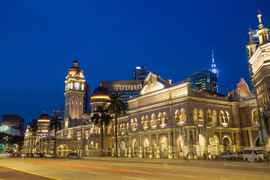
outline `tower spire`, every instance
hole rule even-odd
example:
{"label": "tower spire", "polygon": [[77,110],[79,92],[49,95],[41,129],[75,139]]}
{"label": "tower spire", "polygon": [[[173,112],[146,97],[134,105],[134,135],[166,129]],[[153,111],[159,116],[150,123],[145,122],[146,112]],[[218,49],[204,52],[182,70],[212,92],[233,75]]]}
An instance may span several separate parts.
{"label": "tower spire", "polygon": [[212,48],[211,55],[211,64],[210,71],[215,74],[218,75],[218,70],[216,65],[215,62],[214,50]]}
{"label": "tower spire", "polygon": [[214,50],[212,49],[211,53],[212,65],[215,65]]}

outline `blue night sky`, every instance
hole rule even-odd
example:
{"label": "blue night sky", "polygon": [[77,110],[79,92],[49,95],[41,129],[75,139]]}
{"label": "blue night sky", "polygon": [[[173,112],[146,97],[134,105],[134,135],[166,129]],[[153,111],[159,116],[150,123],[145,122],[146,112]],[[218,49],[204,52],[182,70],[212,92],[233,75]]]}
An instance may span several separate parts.
{"label": "blue night sky", "polygon": [[84,70],[88,81],[91,87],[95,87],[100,80],[109,79],[126,79],[131,78],[134,67],[138,65],[142,65],[166,78],[179,81],[194,72],[209,68],[210,64],[211,49],[215,50],[216,63],[220,71],[220,87],[225,91],[233,89],[241,77],[248,78],[247,62],[245,46],[248,28],[257,26],[256,15],[258,8],[263,12],[265,24],[270,26],[270,2],[266,0],[184,0],[96,0],[10,0],[0,2],[0,56],[1,68],[0,75],[1,79],[0,88],[0,114],[7,113],[17,113],[21,115],[27,120],[31,120],[44,110],[49,112],[54,108],[63,105],[64,77],[74,58],[79,59]]}

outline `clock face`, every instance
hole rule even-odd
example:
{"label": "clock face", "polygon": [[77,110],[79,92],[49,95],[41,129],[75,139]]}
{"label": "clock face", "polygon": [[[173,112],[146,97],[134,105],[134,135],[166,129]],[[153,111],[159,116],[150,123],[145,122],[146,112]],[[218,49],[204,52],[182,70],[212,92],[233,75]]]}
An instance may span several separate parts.
{"label": "clock face", "polygon": [[75,89],[78,90],[79,90],[80,86],[80,85],[77,81],[74,85]]}
{"label": "clock face", "polygon": [[68,86],[69,86],[68,89],[72,89],[73,87],[73,83],[69,83]]}

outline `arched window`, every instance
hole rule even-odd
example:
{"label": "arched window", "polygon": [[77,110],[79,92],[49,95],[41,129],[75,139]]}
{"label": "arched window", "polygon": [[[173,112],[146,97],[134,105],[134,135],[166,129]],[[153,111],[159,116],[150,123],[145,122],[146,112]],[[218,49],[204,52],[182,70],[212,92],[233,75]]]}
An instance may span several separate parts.
{"label": "arched window", "polygon": [[180,121],[180,113],[179,109],[176,109],[175,114],[175,118],[176,122]]}
{"label": "arched window", "polygon": [[176,119],[177,124],[182,125],[184,124],[187,119],[187,117],[186,112],[184,108],[181,108],[180,111],[178,110],[177,109],[175,113]]}
{"label": "arched window", "polygon": [[145,117],[145,126],[147,130],[149,127],[149,116],[147,114]]}
{"label": "arched window", "polygon": [[158,113],[157,124],[161,125],[162,113],[160,112]]}
{"label": "arched window", "polygon": [[143,116],[142,115],[141,120],[140,124],[141,122],[141,126],[144,130],[145,118],[144,116]]}
{"label": "arched window", "polygon": [[207,115],[206,119],[207,117],[207,124],[211,126],[213,125],[212,113],[210,109],[208,109],[207,112],[206,117]]}
{"label": "arched window", "polygon": [[213,110],[212,114],[212,118],[213,124],[216,124],[217,120],[217,111],[215,110]]}
{"label": "arched window", "polygon": [[181,122],[185,122],[187,119],[187,117],[186,112],[184,108],[181,108],[180,113],[181,111],[180,120]]}
{"label": "arched window", "polygon": [[230,113],[227,111],[225,111],[226,116],[225,117],[225,122],[226,120],[225,124],[226,122],[228,127],[229,122],[231,117],[230,118]]}
{"label": "arched window", "polygon": [[143,116],[141,120],[142,126],[144,130],[147,129],[148,129],[148,119],[149,121],[148,115],[144,115],[146,116]]}
{"label": "arched window", "polygon": [[135,119],[131,119],[131,122],[130,127],[132,131],[136,131],[137,129],[137,118],[133,118]]}
{"label": "arched window", "polygon": [[222,109],[219,114],[219,118],[220,122],[223,127],[228,127],[229,119],[230,119],[230,115],[228,111],[224,112]]}
{"label": "arched window", "polygon": [[133,129],[133,125],[134,121],[133,119],[130,119],[130,129],[132,130]]}
{"label": "arched window", "polygon": [[167,113],[165,112],[163,112],[161,118],[161,123],[160,125],[163,129],[167,124]]}
{"label": "arched window", "polygon": [[151,120],[150,125],[151,123],[151,128],[156,128],[157,126],[157,122],[156,115],[154,112],[151,116]]}
{"label": "arched window", "polygon": [[199,109],[195,108],[193,110],[193,121],[194,123],[198,123],[198,110]]}
{"label": "arched window", "polygon": [[256,108],[254,108],[253,110],[252,108],[251,115],[251,124],[254,126],[258,126],[259,125],[258,122],[258,112]]}
{"label": "arched window", "polygon": [[200,109],[198,115],[198,121],[204,121],[204,113],[202,109]]}

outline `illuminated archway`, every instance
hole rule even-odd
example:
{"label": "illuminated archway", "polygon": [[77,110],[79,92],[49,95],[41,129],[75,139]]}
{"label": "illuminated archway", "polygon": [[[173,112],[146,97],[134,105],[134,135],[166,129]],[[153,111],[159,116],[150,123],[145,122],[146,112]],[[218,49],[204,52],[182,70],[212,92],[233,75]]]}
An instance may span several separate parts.
{"label": "illuminated archway", "polygon": [[162,136],[160,139],[160,157],[163,158],[168,158],[168,140],[166,136]]}
{"label": "illuminated archway", "polygon": [[181,135],[179,135],[176,141],[176,149],[177,157],[184,157],[185,156],[184,141],[183,136]]}
{"label": "illuminated archway", "polygon": [[62,144],[58,146],[57,149],[57,156],[60,157],[67,157],[70,152],[70,151],[67,145],[66,144]]}
{"label": "illuminated archway", "polygon": [[150,154],[150,143],[148,138],[145,138],[143,142],[143,157],[145,158],[149,158]]}
{"label": "illuminated archway", "polygon": [[224,136],[222,140],[222,143],[224,147],[224,151],[227,152],[231,151],[232,140],[231,139],[229,136]]}
{"label": "illuminated archway", "polygon": [[219,144],[219,139],[217,135],[215,135],[209,138],[209,140],[208,151],[210,155],[210,158],[215,157],[219,154],[219,146],[220,142]]}
{"label": "illuminated archway", "polygon": [[125,141],[121,141],[120,146],[120,154],[123,158],[126,154],[127,150]]}
{"label": "illuminated archway", "polygon": [[132,141],[132,157],[138,157],[139,150],[137,140],[134,138]]}
{"label": "illuminated archway", "polygon": [[199,135],[199,146],[197,147],[199,147],[197,151],[198,156],[204,157],[203,156],[205,155],[206,147],[206,143],[207,143],[204,135],[200,134]]}

